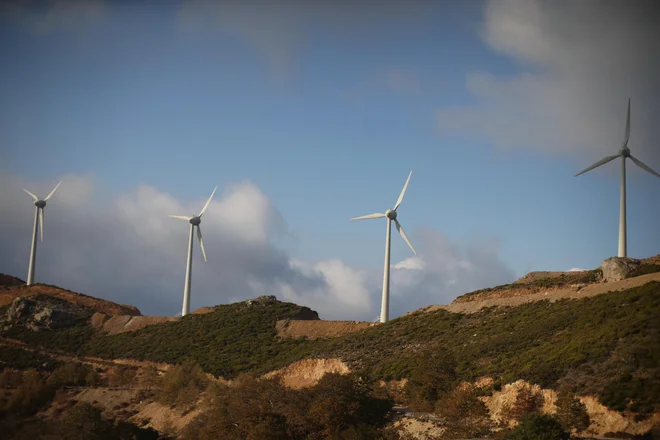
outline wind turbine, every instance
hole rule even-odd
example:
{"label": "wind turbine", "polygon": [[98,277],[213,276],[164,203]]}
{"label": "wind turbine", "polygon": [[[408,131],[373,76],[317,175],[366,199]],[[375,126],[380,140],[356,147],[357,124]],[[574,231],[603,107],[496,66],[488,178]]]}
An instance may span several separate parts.
{"label": "wind turbine", "polygon": [[380,323],[388,322],[389,316],[389,291],[390,269],[390,249],[391,227],[391,222],[394,221],[398,231],[416,256],[416,252],[406,235],[397,218],[397,210],[402,202],[412,174],[411,171],[396,203],[393,209],[389,209],[384,213],[378,213],[352,218],[350,220],[358,220],[378,218],[387,218],[387,229],[385,253],[384,270]]}
{"label": "wind turbine", "polygon": [[184,291],[184,295],[182,311],[181,315],[184,316],[190,313],[190,295],[191,281],[192,259],[193,239],[195,226],[197,229],[197,235],[204,260],[206,262],[207,260],[200,227],[201,218],[209,205],[212,198],[218,186],[216,186],[200,213],[189,217],[185,216],[169,215],[169,217],[188,221],[190,224],[190,231],[188,247],[187,261]]}
{"label": "wind turbine", "polygon": [[49,199],[55,192],[62,182],[61,180],[50,193],[42,201],[33,193],[25,189],[22,189],[34,199],[34,204],[36,208],[30,256],[27,281],[26,285],[30,285],[34,284],[34,276],[36,255],[37,237],[37,231],[40,225],[41,238],[41,242],[43,242],[44,209]]}
{"label": "wind turbine", "polygon": [[627,257],[626,208],[626,158],[630,158],[635,164],[644,170],[660,178],[660,175],[642,162],[631,155],[628,146],[628,142],[630,135],[630,98],[629,98],[627,114],[625,134],[621,149],[618,154],[606,157],[577,174],[576,177],[615,159],[621,157],[622,161],[620,203],[619,237],[618,248],[618,257]]}

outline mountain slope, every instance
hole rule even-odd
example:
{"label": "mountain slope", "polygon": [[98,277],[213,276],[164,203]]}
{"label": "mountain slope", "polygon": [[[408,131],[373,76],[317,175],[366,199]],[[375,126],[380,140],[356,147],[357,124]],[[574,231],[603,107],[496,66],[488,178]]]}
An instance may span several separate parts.
{"label": "mountain slope", "polygon": [[214,312],[203,315],[187,317],[177,322],[151,326],[136,332],[96,337],[82,349],[85,354],[108,358],[131,357],[159,362],[177,363],[188,357],[197,360],[206,371],[229,379],[242,372],[264,373],[308,357],[341,358],[353,369],[377,379],[395,379],[407,377],[416,364],[417,355],[425,351],[445,351],[456,359],[456,374],[460,379],[471,380],[484,375],[493,376],[500,384],[522,379],[555,389],[560,383],[569,383],[580,391],[600,395],[610,407],[625,408],[632,398],[647,411],[660,400],[660,283],[655,281],[626,291],[576,300],[542,301],[504,309],[491,308],[469,315],[451,313],[444,310],[410,315],[351,334],[326,340],[280,340],[276,339],[275,322],[296,314],[300,308],[288,302],[250,308],[235,304],[218,307]]}

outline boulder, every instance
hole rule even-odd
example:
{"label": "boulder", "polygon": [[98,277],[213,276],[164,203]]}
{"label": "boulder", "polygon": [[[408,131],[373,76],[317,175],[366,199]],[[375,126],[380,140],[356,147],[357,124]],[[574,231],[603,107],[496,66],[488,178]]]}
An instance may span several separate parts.
{"label": "boulder", "polygon": [[601,268],[603,275],[603,281],[606,282],[619,281],[628,278],[630,274],[639,268],[642,264],[640,260],[627,257],[612,257],[603,261]]}
{"label": "boulder", "polygon": [[17,297],[12,302],[6,313],[6,323],[11,326],[18,325],[25,327],[33,331],[48,330],[73,326],[81,319],[81,313],[76,310],[70,310],[65,306],[58,304],[46,303],[25,298]]}

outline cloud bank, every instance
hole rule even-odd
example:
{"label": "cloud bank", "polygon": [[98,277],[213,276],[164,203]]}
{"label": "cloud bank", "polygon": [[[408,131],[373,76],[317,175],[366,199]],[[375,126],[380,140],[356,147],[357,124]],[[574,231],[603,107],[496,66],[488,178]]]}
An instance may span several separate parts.
{"label": "cloud bank", "polygon": [[603,156],[617,152],[623,140],[628,97],[632,99],[632,130],[630,147],[633,154],[652,167],[660,162],[660,150],[656,147],[660,132],[657,122],[660,110],[660,31],[657,25],[660,21],[660,10],[654,1],[621,2],[594,0],[575,1],[563,0],[490,0],[485,3],[484,20],[480,32],[484,42],[493,50],[517,64],[517,72],[510,75],[497,75],[487,71],[469,72],[465,84],[473,99],[473,104],[464,107],[443,109],[437,114],[441,132],[477,136],[491,140],[503,149],[532,151],[549,155],[578,155],[596,160]]}
{"label": "cloud bank", "polygon": [[[63,175],[63,183],[45,208],[44,242],[37,247],[36,281],[59,286],[94,296],[137,306],[146,314],[172,316],[180,312],[185,271],[188,225],[167,215],[190,215],[199,212],[209,194],[201,194],[196,200],[182,201],[152,186],[144,184],[122,194],[107,196],[102,188],[97,188],[92,176]],[[241,181],[219,190],[204,216],[201,224],[208,260],[204,263],[197,241],[194,246],[192,290],[192,308],[242,300],[268,294],[316,309],[324,319],[371,320],[379,315],[382,272],[352,267],[335,257],[320,261],[305,261],[293,258],[275,245],[276,239],[287,232],[286,223],[268,197],[253,182]],[[410,233],[419,249],[419,255],[392,266],[391,317],[429,304],[448,303],[456,296],[471,290],[511,281],[514,275],[498,257],[498,242],[483,243],[470,248],[453,245],[438,231],[428,229]],[[27,181],[12,174],[0,174],[0,271],[24,278],[27,272],[34,208],[23,187],[43,198],[57,182]]]}

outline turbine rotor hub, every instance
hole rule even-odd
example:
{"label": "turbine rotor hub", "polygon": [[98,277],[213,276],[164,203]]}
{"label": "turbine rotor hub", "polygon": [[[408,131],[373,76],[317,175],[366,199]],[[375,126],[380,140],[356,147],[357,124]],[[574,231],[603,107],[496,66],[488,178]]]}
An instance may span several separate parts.
{"label": "turbine rotor hub", "polygon": [[622,148],[620,152],[621,156],[625,158],[630,157],[630,149],[626,146]]}
{"label": "turbine rotor hub", "polygon": [[201,222],[201,218],[198,216],[193,216],[189,221],[189,223],[195,226],[199,226]]}
{"label": "turbine rotor hub", "polygon": [[37,200],[39,201],[35,201],[34,204],[36,206],[39,208],[44,208],[46,205],[46,201],[44,200]]}
{"label": "turbine rotor hub", "polygon": [[395,220],[397,216],[397,212],[394,210],[388,209],[385,214],[387,218],[391,220]]}

